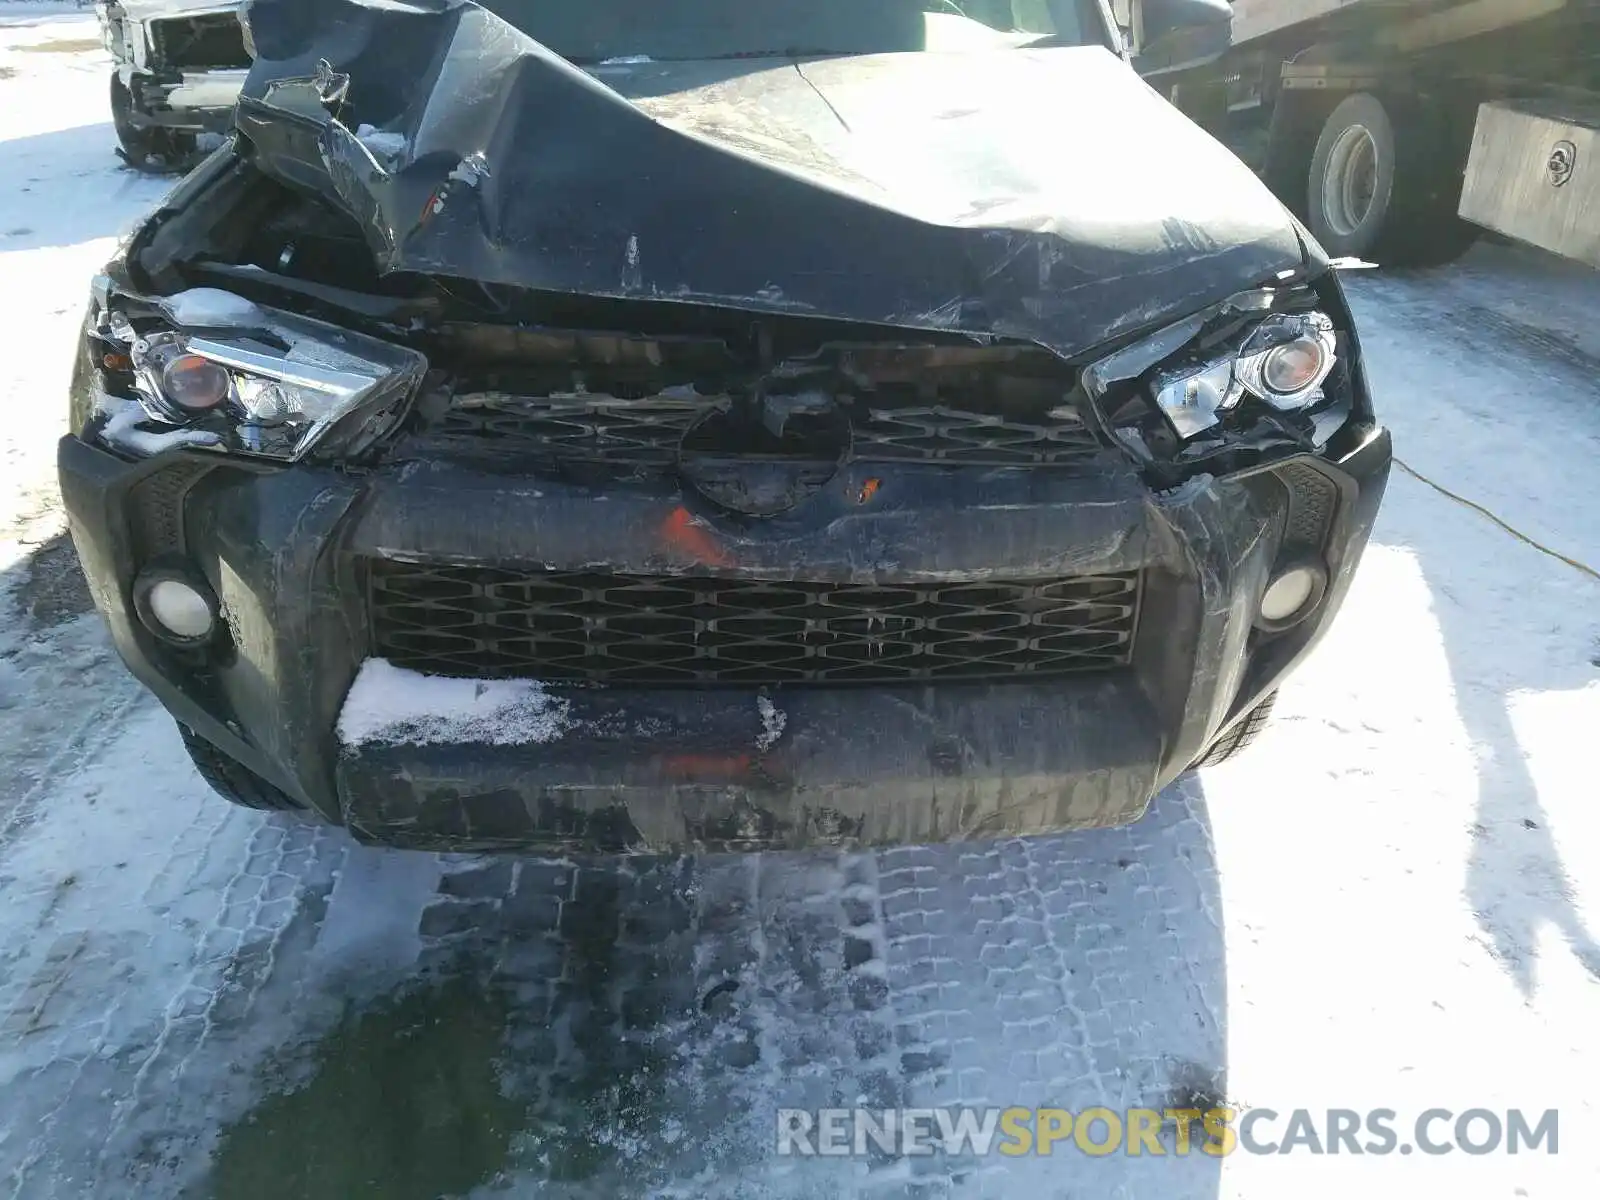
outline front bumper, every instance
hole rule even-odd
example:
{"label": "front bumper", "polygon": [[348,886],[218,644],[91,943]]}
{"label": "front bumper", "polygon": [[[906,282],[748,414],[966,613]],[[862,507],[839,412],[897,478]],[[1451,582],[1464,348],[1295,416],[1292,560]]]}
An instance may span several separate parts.
{"label": "front bumper", "polygon": [[125,80],[134,98],[129,120],[137,127],[163,128],[181,132],[226,134],[233,129],[233,111],[249,71],[240,69],[215,69],[199,71],[145,73],[125,71]]}
{"label": "front bumper", "polygon": [[[445,848],[724,849],[915,842],[1025,834],[1128,822],[1309,652],[1338,608],[1370,532],[1392,459],[1386,431],[1349,436],[1336,460],[1303,456],[1153,498],[1118,457],[1075,477],[1008,471],[961,472],[958,487],[940,468],[907,468],[879,481],[852,467],[793,515],[742,525],[702,512],[696,525],[728,555],[722,569],[758,578],[860,581],[1059,577],[1139,571],[1142,583],[1138,628],[1126,667],[1045,681],[777,688],[551,687],[570,715],[564,734],[546,744],[340,745],[335,725],[373,639],[363,565],[373,560],[529,565],[562,570],[701,572],[658,534],[683,497],[516,480],[444,463],[414,462],[361,474],[304,466],[270,470],[183,451],[132,464],[70,436],[60,444],[60,482],[84,570],[124,660],[177,718],[302,803],[372,842]],[[168,647],[144,629],[130,602],[134,575],[155,559],[187,561],[212,587],[228,620],[227,647],[202,654]],[[1257,602],[1276,565],[1313,554],[1326,564],[1330,583],[1319,611],[1294,629],[1267,638],[1253,627]]]}

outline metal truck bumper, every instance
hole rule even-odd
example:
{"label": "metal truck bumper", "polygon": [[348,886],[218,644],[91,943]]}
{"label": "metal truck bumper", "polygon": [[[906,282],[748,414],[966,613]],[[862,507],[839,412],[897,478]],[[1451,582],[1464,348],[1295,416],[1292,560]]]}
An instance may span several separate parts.
{"label": "metal truck bumper", "polygon": [[[1116,458],[1082,479],[1047,479],[1030,472],[978,472],[955,486],[937,469],[886,476],[873,506],[849,469],[801,515],[741,526],[701,513],[696,527],[727,555],[718,569],[765,579],[964,579],[1140,573],[1138,626],[1125,665],[1061,678],[858,686],[722,687],[548,686],[566,714],[560,735],[538,744],[341,744],[336,728],[353,680],[375,646],[366,575],[372,561],[531,564],[547,569],[703,573],[659,537],[681,498],[512,480],[445,464],[415,463],[361,475],[304,466],[266,470],[183,451],[132,464],[69,436],[59,446],[61,486],[85,572],[123,658],[175,717],[299,801],[366,840],[433,848],[743,849],[824,844],[910,843],[1126,823],[1290,670],[1318,640],[1340,604],[1370,530],[1391,462],[1386,431],[1348,437],[1336,462],[1304,455],[1245,476],[1199,482],[1158,500]],[[202,651],[165,644],[138,617],[133,602],[134,578],[157,561],[189,571],[218,598],[226,635]],[[1328,583],[1317,611],[1289,630],[1265,636],[1256,626],[1257,604],[1275,571],[1311,556],[1325,565]]]}
{"label": "metal truck bumper", "polygon": [[133,122],[140,126],[164,128],[187,132],[227,134],[233,127],[233,111],[248,74],[247,70],[219,69],[207,71],[175,73],[156,76],[132,73],[127,81],[134,96]]}

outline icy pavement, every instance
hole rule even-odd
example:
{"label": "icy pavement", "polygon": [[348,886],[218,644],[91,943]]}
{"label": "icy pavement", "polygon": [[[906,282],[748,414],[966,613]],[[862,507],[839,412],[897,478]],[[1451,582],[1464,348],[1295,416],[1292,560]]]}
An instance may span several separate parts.
{"label": "icy pavement", "polygon": [[[119,169],[104,108],[105,65],[82,18],[43,21],[0,4],[0,327],[13,334],[0,385],[0,1098],[0,1195],[732,1197],[1572,1197],[1600,1195],[1593,1127],[1600,1047],[1600,812],[1588,740],[1600,726],[1600,585],[1398,471],[1373,546],[1335,633],[1284,693],[1275,723],[1248,756],[1166,793],[1141,825],[1098,834],[881,853],[599,863],[453,859],[361,849],[340,833],[227,808],[190,769],[170,721],[132,685],[105,643],[64,544],[51,482],[70,350],[88,276],[165,185]],[[1555,551],[1600,567],[1593,475],[1600,438],[1600,276],[1487,246],[1447,271],[1353,281],[1376,389],[1405,461]],[[774,1157],[775,1109],[839,1105],[1153,1105],[1211,1096],[1278,1109],[1560,1109],[1559,1156],[1054,1158],[839,1163]]]}

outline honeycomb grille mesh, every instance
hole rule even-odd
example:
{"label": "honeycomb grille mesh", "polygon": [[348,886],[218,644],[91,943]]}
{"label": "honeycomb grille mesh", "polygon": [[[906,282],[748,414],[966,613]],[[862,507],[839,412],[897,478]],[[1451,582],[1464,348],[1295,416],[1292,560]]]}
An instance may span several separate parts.
{"label": "honeycomb grille mesh", "polygon": [[871,410],[867,420],[855,425],[853,445],[855,458],[865,461],[902,460],[981,465],[1026,465],[1059,466],[1095,457],[1099,448],[1092,434],[1076,421],[1043,419],[1036,423],[942,407]]}
{"label": "honeycomb grille mesh", "polygon": [[[497,394],[464,397],[443,416],[438,434],[449,440],[553,459],[653,468],[671,467],[686,433],[708,410],[708,402],[662,397],[623,399],[610,396],[540,397]],[[970,465],[1067,467],[1092,461],[1100,451],[1094,435],[1071,416],[1020,418],[934,405],[858,409],[852,419],[849,457],[858,462],[905,461]]]}
{"label": "honeycomb grille mesh", "polygon": [[834,684],[1033,677],[1111,668],[1128,662],[1137,618],[1141,583],[1137,573],[1032,581],[854,584],[522,571],[371,560],[367,570],[373,652],[401,666],[428,673],[475,677],[528,676],[548,680],[669,685],[813,683]]}
{"label": "honeycomb grille mesh", "polygon": [[703,411],[701,403],[658,398],[647,401],[599,397],[580,400],[548,399],[498,395],[472,398],[471,405],[457,405],[444,416],[440,432],[447,438],[490,443],[507,450],[523,451],[540,456],[630,466],[664,468],[674,463],[681,439]]}

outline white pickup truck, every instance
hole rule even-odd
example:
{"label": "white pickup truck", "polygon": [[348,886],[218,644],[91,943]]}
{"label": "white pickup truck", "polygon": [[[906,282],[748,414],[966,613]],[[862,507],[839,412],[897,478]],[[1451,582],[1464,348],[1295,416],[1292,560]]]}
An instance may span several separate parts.
{"label": "white pickup truck", "polygon": [[193,157],[199,135],[230,129],[232,111],[252,60],[239,16],[242,0],[97,0],[96,6],[105,45],[117,63],[111,81],[111,108],[122,154],[133,166],[179,168]]}
{"label": "white pickup truck", "polygon": [[1219,59],[1152,74],[1150,82],[1249,161],[1331,252],[1399,265],[1440,263],[1460,254],[1483,228],[1600,267],[1600,0],[1233,0],[1232,46]]}

